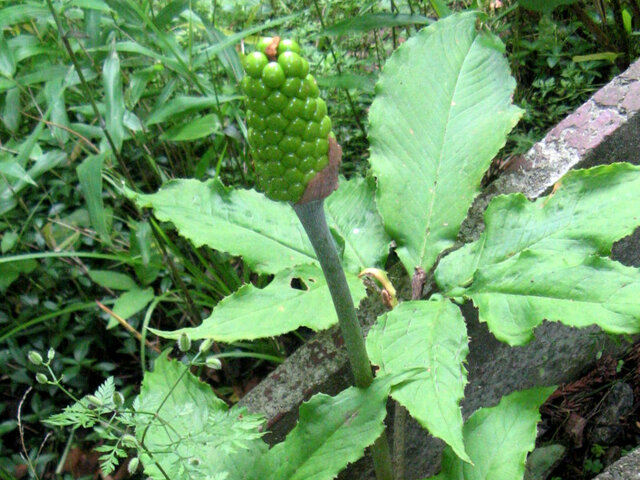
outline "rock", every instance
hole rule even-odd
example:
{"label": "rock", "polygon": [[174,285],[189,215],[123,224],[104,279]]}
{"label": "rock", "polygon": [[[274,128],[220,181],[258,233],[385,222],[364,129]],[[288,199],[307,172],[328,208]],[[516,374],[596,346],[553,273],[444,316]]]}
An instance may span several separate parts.
{"label": "rock", "polygon": [[555,444],[537,448],[528,456],[524,480],[546,480],[553,470],[560,462],[564,458],[566,450],[565,447],[559,444]]}
{"label": "rock", "polygon": [[640,449],[637,449],[623,457],[615,463],[607,468],[593,480],[640,480]]}
{"label": "rock", "polygon": [[634,401],[633,389],[628,383],[621,382],[614,385],[605,399],[602,409],[594,419],[594,426],[590,433],[589,437],[592,442],[602,445],[610,445],[616,441],[624,432],[623,428],[620,424],[620,418],[625,416],[630,413],[633,407]]}

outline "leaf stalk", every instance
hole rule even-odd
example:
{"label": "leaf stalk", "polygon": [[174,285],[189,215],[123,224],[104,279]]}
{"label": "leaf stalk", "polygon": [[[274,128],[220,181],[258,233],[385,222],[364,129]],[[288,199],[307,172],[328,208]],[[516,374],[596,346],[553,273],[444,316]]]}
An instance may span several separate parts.
{"label": "leaf stalk", "polygon": [[[332,298],[347,351],[356,386],[360,388],[367,388],[373,381],[373,376],[369,359],[366,350],[363,334],[356,313],[353,301],[334,241],[327,225],[324,207],[324,200],[320,199],[301,204],[294,204],[293,208],[305,230],[313,247],[322,269]],[[372,445],[372,454],[377,480],[393,480],[389,447],[385,432]]]}

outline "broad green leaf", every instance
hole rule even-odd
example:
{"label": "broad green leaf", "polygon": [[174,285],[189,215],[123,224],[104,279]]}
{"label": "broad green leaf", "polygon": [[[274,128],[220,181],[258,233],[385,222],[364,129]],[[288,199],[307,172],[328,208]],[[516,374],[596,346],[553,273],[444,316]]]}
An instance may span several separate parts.
{"label": "broad green leaf", "polygon": [[350,387],[334,397],[319,393],[300,406],[298,424],[288,435],[285,441],[273,447],[260,461],[252,479],[287,480],[327,480],[335,478],[346,465],[359,459],[364,453],[364,449],[375,441],[383,431],[386,412],[386,402],[389,391],[390,383],[388,378],[376,378],[371,386],[365,389]]}
{"label": "broad green leaf", "polygon": [[189,121],[180,125],[176,125],[160,136],[160,140],[177,141],[189,141],[194,140],[208,136],[220,130],[220,124],[218,116],[215,114],[209,114]]}
{"label": "broad green leaf", "polygon": [[235,255],[240,255],[252,270],[261,273],[276,273],[290,267],[315,262],[315,255],[303,229],[290,206],[269,200],[256,191],[227,188],[217,178],[202,182],[191,180],[176,180],[168,182],[156,193],[147,195],[126,191],[139,207],[151,207],[159,220],[172,222],[182,236],[187,237],[197,248],[203,245]]}
{"label": "broad green leaf", "polygon": [[457,457],[450,447],[445,447],[441,464],[441,472],[431,480],[523,480],[527,454],[534,449],[537,432],[537,424],[540,420],[539,408],[556,387],[540,387],[516,392],[502,398],[496,407],[480,409],[473,414],[464,425],[465,446],[473,464],[466,463]]}
{"label": "broad green leaf", "polygon": [[228,409],[226,403],[216,397],[209,385],[200,381],[188,371],[188,367],[176,361],[169,361],[165,352],[156,360],[153,372],[145,373],[140,394],[133,405],[137,413],[133,418],[136,423],[135,432],[139,442],[144,438],[144,445],[153,455],[152,459],[145,452],[140,455],[145,474],[156,480],[167,480],[157,465],[173,480],[186,480],[198,478],[242,479],[251,470],[254,462],[262,456],[267,447],[260,437],[259,427],[263,421],[261,417],[237,408]]}
{"label": "broad green leaf", "polygon": [[115,48],[112,48],[110,53],[104,63],[102,74],[105,96],[104,100],[106,108],[106,126],[118,152],[121,148],[125,133],[123,123],[123,119],[125,107],[123,98],[122,81],[122,77],[120,69],[120,62]]}
{"label": "broad green leaf", "polygon": [[530,10],[538,12],[547,13],[552,11],[561,6],[574,4],[580,0],[518,0],[519,5],[524,8]]}
{"label": "broad green leaf", "polygon": [[89,270],[88,274],[92,281],[103,287],[115,290],[130,290],[138,288],[135,282],[129,275],[117,272],[105,270]]}
{"label": "broad green leaf", "polygon": [[476,16],[473,12],[451,15],[426,28],[403,44],[387,62],[376,88],[377,94],[370,110],[370,135],[372,171],[378,182],[378,205],[387,230],[397,244],[397,253],[408,272],[419,266],[428,271],[441,251],[454,244],[459,228],[475,195],[479,192],[481,180],[493,157],[505,142],[506,136],[519,118],[521,111],[510,103],[516,81],[509,75],[508,63],[503,56],[503,46],[497,38],[487,33],[478,33],[475,28]]}
{"label": "broad green leaf", "polygon": [[[113,313],[126,320],[143,309],[153,300],[154,296],[153,289],[149,288],[145,289],[134,288],[122,294],[116,301],[112,309]],[[115,327],[118,323],[114,318],[110,318],[107,329]]]}
{"label": "broad green leaf", "polygon": [[79,182],[86,200],[91,222],[93,226],[103,242],[110,245],[111,243],[109,228],[106,213],[102,196],[102,166],[107,152],[89,156],[76,168]]}
{"label": "broad green leaf", "polygon": [[560,257],[575,256],[583,259],[592,254],[609,255],[613,242],[633,232],[640,222],[640,204],[637,200],[637,193],[640,189],[640,167],[620,163],[583,170],[575,170],[568,173],[557,183],[553,193],[530,203],[522,194],[495,197],[490,203],[484,215],[485,229],[480,238],[443,258],[436,271],[435,278],[442,289],[452,295],[459,295],[461,290],[456,288],[471,283],[476,270],[507,260],[528,248]]}
{"label": "broad green leaf", "polygon": [[423,25],[433,23],[433,20],[425,16],[416,14],[372,13],[368,13],[349,18],[329,26],[321,32],[323,35],[338,36],[350,33],[356,33],[365,32],[374,29],[410,25]]}
{"label": "broad green leaf", "polygon": [[201,110],[214,108],[219,102],[223,103],[242,98],[241,96],[221,96],[217,98],[214,96],[201,97],[179,96],[167,102],[158,102],[144,122],[146,126],[150,126],[159,123],[163,122],[169,119],[175,119],[186,114],[197,112]]}
{"label": "broad green leaf", "polygon": [[16,70],[16,63],[13,51],[9,46],[0,28],[0,76],[13,77]]}
{"label": "broad green leaf", "polygon": [[462,433],[463,421],[459,404],[463,397],[467,376],[463,363],[469,350],[465,321],[458,307],[446,300],[402,302],[398,307],[379,318],[368,334],[366,341],[367,349],[372,363],[379,366],[382,374],[394,376],[400,376],[411,370],[419,369],[417,375],[392,387],[391,396],[406,408],[413,417],[433,435],[447,442],[461,459],[471,461],[465,452]]}
{"label": "broad green leaf", "polygon": [[479,310],[480,320],[486,322],[494,335],[500,340],[513,345],[523,345],[533,338],[533,331],[543,320],[558,321],[573,327],[584,327],[595,324],[608,332],[618,334],[631,334],[640,332],[640,270],[625,266],[609,259],[595,256],[584,259],[574,256],[564,257],[558,253],[527,250],[510,260],[478,270],[473,284],[465,292],[465,297],[471,298]]}
{"label": "broad green leaf", "polygon": [[[168,332],[149,329],[154,333],[165,338],[177,339],[184,331],[193,340],[208,338],[227,343],[243,340],[250,340],[280,335],[304,326],[317,331],[326,329],[337,323],[337,318],[326,282],[319,266],[307,265],[278,273],[267,287],[259,289],[250,284],[242,287],[216,305],[212,313],[200,326]],[[361,281],[353,275],[347,274],[349,286],[356,305],[365,297],[366,291]],[[299,279],[303,290],[293,288],[294,279]]]}
{"label": "broad green leaf", "polygon": [[328,197],[325,202],[325,208],[328,225],[344,239],[345,245],[343,256],[343,267],[348,271],[356,273],[367,267],[383,267],[387,256],[390,240],[385,231],[375,203],[375,184],[372,178],[354,178],[348,181],[341,180],[338,190]]}

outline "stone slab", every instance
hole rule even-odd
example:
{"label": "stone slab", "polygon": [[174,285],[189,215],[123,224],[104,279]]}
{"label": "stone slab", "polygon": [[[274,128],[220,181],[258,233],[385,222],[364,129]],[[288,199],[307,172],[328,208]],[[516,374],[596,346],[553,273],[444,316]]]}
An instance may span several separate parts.
{"label": "stone slab", "polygon": [[[460,243],[474,240],[483,229],[482,214],[491,197],[501,193],[522,192],[532,199],[548,191],[568,170],[618,161],[640,162],[640,60],[600,90],[590,99],[560,123],[476,199],[459,235]],[[536,338],[528,346],[512,348],[498,342],[478,320],[473,305],[465,305],[464,312],[471,340],[468,361],[469,379],[462,411],[466,418],[479,407],[496,405],[501,397],[515,390],[541,385],[561,384],[575,379],[591,366],[602,353],[618,355],[628,346],[613,341],[596,328],[574,329],[553,323],[545,323],[536,330]],[[254,412],[260,412],[266,416],[270,433],[265,439],[271,443],[280,442],[296,423],[298,405],[318,392],[334,394],[350,385],[351,379],[338,327],[320,333],[297,351],[240,402]],[[405,460],[403,479],[418,480],[438,471],[442,442],[429,436],[411,419],[406,425],[404,447]],[[640,266],[639,234],[619,242],[613,254],[626,264]],[[382,303],[374,296],[370,296],[361,303],[359,316],[366,331],[383,310]],[[370,459],[366,457],[347,469],[339,478],[364,480],[374,478]],[[402,298],[410,298],[409,278],[403,271],[389,272]],[[389,437],[393,439],[394,409],[390,401],[388,420]]]}
{"label": "stone slab", "polygon": [[623,457],[605,469],[605,471],[598,475],[594,480],[640,480],[640,449],[637,449]]}

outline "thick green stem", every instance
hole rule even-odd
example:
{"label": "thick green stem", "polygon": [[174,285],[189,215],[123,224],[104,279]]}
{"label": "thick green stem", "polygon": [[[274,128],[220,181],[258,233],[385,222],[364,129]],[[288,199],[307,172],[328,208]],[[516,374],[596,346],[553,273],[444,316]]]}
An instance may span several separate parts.
{"label": "thick green stem", "polygon": [[[323,204],[323,200],[315,200],[301,205],[294,205],[293,207],[305,230],[315,251],[327,282],[337,315],[356,385],[361,388],[366,388],[372,383],[373,379],[370,362],[367,354],[363,335],[343,269],[340,262],[335,244],[327,225]],[[388,441],[384,432],[372,447],[372,454],[377,480],[393,480]]]}

